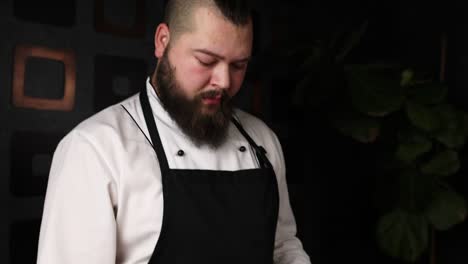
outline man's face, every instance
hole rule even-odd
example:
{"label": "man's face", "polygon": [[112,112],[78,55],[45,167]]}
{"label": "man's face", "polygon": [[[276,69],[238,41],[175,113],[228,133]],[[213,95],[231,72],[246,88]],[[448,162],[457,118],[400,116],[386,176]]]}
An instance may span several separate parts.
{"label": "man's face", "polygon": [[183,130],[189,136],[198,144],[206,143],[214,147],[219,146],[224,140],[230,122],[231,114],[230,100],[239,90],[243,81],[251,52],[252,40],[252,29],[251,24],[244,26],[237,26],[226,20],[215,10],[208,8],[198,8],[193,12],[194,31],[182,34],[165,49],[159,59],[156,75],[156,83],[161,100],[167,111]]}

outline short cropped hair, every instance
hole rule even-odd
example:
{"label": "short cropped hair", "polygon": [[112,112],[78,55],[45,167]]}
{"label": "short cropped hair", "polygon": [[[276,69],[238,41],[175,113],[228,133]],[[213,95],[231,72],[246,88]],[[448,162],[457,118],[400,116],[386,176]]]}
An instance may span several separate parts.
{"label": "short cropped hair", "polygon": [[164,21],[168,26],[171,31],[172,38],[177,38],[182,33],[194,31],[193,14],[194,10],[199,7],[213,7],[220,11],[221,14],[230,22],[237,26],[244,26],[248,24],[251,18],[251,8],[248,0],[168,0],[165,10]]}

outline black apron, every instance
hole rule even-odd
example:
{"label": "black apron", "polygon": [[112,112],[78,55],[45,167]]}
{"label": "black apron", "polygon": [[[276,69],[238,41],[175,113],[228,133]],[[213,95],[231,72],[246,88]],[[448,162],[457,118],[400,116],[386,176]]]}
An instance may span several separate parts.
{"label": "black apron", "polygon": [[162,178],[164,208],[161,232],[149,264],[272,264],[279,203],[278,188],[275,174],[263,148],[257,145],[233,117],[233,122],[255,151],[261,168],[235,171],[169,169],[167,160],[150,106],[146,90],[140,93],[140,100],[146,122],[160,166]]}

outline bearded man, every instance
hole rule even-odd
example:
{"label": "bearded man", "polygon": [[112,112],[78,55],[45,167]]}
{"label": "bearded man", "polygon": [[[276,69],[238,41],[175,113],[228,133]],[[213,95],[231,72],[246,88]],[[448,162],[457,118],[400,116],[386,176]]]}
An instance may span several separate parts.
{"label": "bearded man", "polygon": [[253,36],[251,13],[245,1],[211,0],[170,0],[167,5],[164,21],[155,30],[155,56],[159,59],[156,68],[139,93],[118,104],[109,107],[80,123],[60,142],[54,154],[48,185],[40,234],[37,264],[139,264],[143,263],[166,264],[310,264],[309,259],[296,235],[296,225],[289,201],[282,148],[274,132],[257,118],[232,106],[232,99],[241,87],[251,55]]}

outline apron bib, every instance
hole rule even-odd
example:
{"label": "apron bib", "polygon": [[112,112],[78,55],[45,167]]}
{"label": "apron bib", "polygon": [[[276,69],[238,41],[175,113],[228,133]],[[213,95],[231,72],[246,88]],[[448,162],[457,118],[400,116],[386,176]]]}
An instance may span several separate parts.
{"label": "apron bib", "polygon": [[257,145],[237,121],[233,117],[232,121],[254,149],[261,168],[233,171],[195,170],[187,169],[170,169],[167,160],[145,89],[140,94],[140,100],[145,119],[160,166],[162,179],[164,207],[163,218],[160,236],[156,245],[149,263],[154,264],[272,264],[279,202],[277,182],[275,174],[263,148]]}

